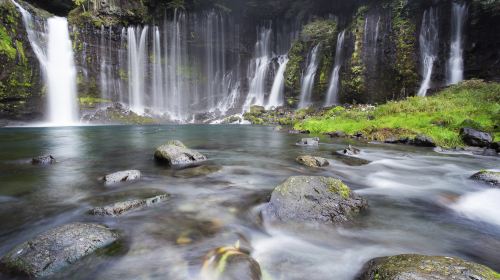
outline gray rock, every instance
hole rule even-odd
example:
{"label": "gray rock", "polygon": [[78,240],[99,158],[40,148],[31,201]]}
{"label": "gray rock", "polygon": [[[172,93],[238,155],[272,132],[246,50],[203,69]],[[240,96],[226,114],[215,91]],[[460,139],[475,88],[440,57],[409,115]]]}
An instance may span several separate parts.
{"label": "gray rock", "polygon": [[414,139],[410,141],[410,144],[415,146],[424,147],[436,147],[436,145],[432,138],[429,137],[425,135],[417,135]]}
{"label": "gray rock", "polygon": [[247,251],[232,246],[228,247],[224,247],[213,250],[206,255],[202,271],[203,279],[234,280],[258,280],[262,279],[262,274],[260,266],[257,261],[252,258]]}
{"label": "gray rock", "polygon": [[495,149],[491,149],[488,148],[484,149],[484,150],[481,155],[486,156],[497,156],[498,154],[496,150]]}
{"label": "gray rock", "polygon": [[132,181],[140,179],[141,176],[141,172],[137,170],[128,170],[126,171],[121,171],[110,174],[103,177],[102,180],[107,184],[115,184],[121,182]]}
{"label": "gray rock", "polygon": [[303,138],[296,143],[296,145],[301,146],[318,146],[319,144],[319,138],[315,137],[317,138]]}
{"label": "gray rock", "polygon": [[154,156],[157,161],[165,163],[172,167],[180,168],[192,166],[197,165],[207,160],[207,158],[202,154],[196,151],[189,149],[182,143],[180,141],[174,140],[175,141],[170,141],[165,144],[158,147],[155,152]]}
{"label": "gray rock", "polygon": [[488,147],[491,143],[493,140],[491,134],[481,131],[476,130],[471,128],[462,128],[460,131],[460,135],[462,139],[467,145],[481,147]]}
{"label": "gray rock", "polygon": [[371,161],[364,159],[352,156],[349,156],[342,153],[344,152],[333,152],[332,154],[334,158],[334,159],[338,160],[347,165],[352,166],[360,166],[369,164]]}
{"label": "gray rock", "polygon": [[89,213],[90,215],[101,216],[119,216],[131,211],[138,210],[158,204],[168,199],[169,195],[167,194],[157,196],[140,200],[132,200],[121,202],[114,203],[114,204],[102,207],[97,207],[90,210]]}
{"label": "gray rock", "polygon": [[118,235],[106,227],[98,224],[80,223],[74,223],[61,226],[46,232],[38,236],[31,240],[17,246],[4,256],[0,261],[0,265],[2,269],[10,273],[21,274],[31,278],[48,277],[74,263],[80,259],[92,253],[98,249],[108,246],[118,239]]}
{"label": "gray rock", "polygon": [[459,280],[489,280],[498,279],[498,274],[491,269],[485,266],[460,259],[452,257],[434,256],[430,256],[411,254],[377,258],[370,260],[364,267],[356,279],[359,280],[422,280],[426,279],[439,280],[446,280],[450,279]]}
{"label": "gray rock", "polygon": [[174,177],[185,178],[190,178],[206,176],[210,174],[215,173],[221,170],[222,168],[221,166],[213,165],[202,165],[204,166],[193,167],[195,168],[184,169],[177,171],[173,174]]}
{"label": "gray rock", "polygon": [[310,131],[308,130],[289,130],[288,133],[291,134],[310,134]]}
{"label": "gray rock", "polygon": [[500,153],[500,142],[494,142],[490,144],[490,148],[496,150],[497,153]]}
{"label": "gray rock", "polygon": [[361,150],[350,145],[347,146],[349,147],[347,147],[343,150],[343,154],[346,155],[358,155],[361,151]]}
{"label": "gray rock", "polygon": [[470,177],[471,179],[484,182],[492,185],[496,187],[500,187],[500,172],[497,172],[484,170],[474,174]]}
{"label": "gray rock", "polygon": [[367,201],[357,195],[348,187],[341,180],[329,177],[303,176],[294,176],[289,178],[275,188],[271,196],[270,202],[264,206],[263,217],[271,221],[296,222],[312,222],[332,224],[338,224],[352,220],[357,214],[368,206]]}
{"label": "gray rock", "polygon": [[310,167],[324,167],[329,165],[329,163],[327,159],[319,157],[316,157],[308,155],[304,155],[296,158],[296,161],[301,164]]}
{"label": "gray rock", "polygon": [[31,163],[34,165],[47,165],[56,163],[56,162],[55,158],[51,155],[41,155],[43,156],[39,156],[32,159]]}

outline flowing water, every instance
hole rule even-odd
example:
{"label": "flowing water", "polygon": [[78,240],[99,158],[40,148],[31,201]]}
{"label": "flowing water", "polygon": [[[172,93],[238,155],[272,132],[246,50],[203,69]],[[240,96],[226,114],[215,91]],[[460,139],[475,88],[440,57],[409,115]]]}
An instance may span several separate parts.
{"label": "flowing water", "polygon": [[318,60],[318,56],[320,49],[320,44],[317,44],[311,51],[308,57],[307,68],[305,73],[303,74],[301,82],[301,88],[300,97],[299,108],[304,108],[312,104],[312,100],[311,100],[314,83],[319,62]]}
{"label": "flowing water", "polygon": [[461,3],[453,2],[452,5],[451,28],[451,36],[450,53],[448,63],[448,67],[447,84],[457,84],[463,80],[464,63],[463,56],[463,49],[464,41],[463,34],[467,13],[467,8],[466,3]]}
{"label": "flowing water", "polygon": [[268,102],[266,108],[270,109],[274,107],[282,106],[284,103],[285,77],[284,75],[289,59],[287,55],[283,55],[278,57],[278,64],[279,66],[276,72],[274,81],[272,87]]}
{"label": "flowing water", "polygon": [[340,69],[342,65],[343,61],[342,62],[343,56],[343,51],[342,53],[344,43],[345,35],[345,30],[339,33],[337,40],[335,58],[333,72],[332,72],[328,90],[326,99],[325,106],[330,106],[338,103],[338,98],[340,75]]}
{"label": "flowing water", "polygon": [[21,13],[25,27],[27,31],[30,44],[40,63],[48,91],[47,119],[50,125],[72,125],[78,122],[79,118],[78,113],[76,74],[72,44],[69,34],[67,18],[57,17],[51,17],[45,22],[40,23],[41,20],[35,20],[30,13],[17,3],[13,1]]}
{"label": "flowing water", "polygon": [[[394,145],[353,143],[363,150],[360,156],[372,162],[364,166],[349,166],[333,157],[331,153],[344,147],[348,142],[321,137],[322,144],[317,148],[304,148],[293,145],[301,136],[277,132],[268,127],[229,126],[138,126],[38,128],[0,128],[0,224],[0,257],[15,246],[55,226],[78,221],[101,223],[119,231],[123,239],[121,249],[110,255],[94,255],[72,265],[71,269],[58,275],[55,279],[197,279],[203,257],[211,249],[241,241],[251,244],[253,256],[273,279],[352,279],[365,261],[378,256],[406,253],[456,256],[482,263],[500,271],[500,222],[498,218],[500,190],[469,180],[468,176],[481,169],[498,168],[498,158],[437,153],[430,149]],[[369,201],[369,210],[352,224],[341,226],[315,226],[299,225],[293,228],[262,224],[259,217],[259,211],[276,185],[292,175],[321,175],[338,177]],[[210,160],[207,164],[221,167],[219,171],[203,177],[190,177],[184,172],[170,170],[155,164],[152,156],[154,148],[169,139],[177,139],[207,155]],[[170,192],[171,198],[165,203],[119,217],[95,217],[85,214],[91,208],[126,199],[156,195],[162,192]],[[126,169],[140,169],[144,175],[140,181],[107,186],[98,181],[99,176]],[[313,154],[329,159],[331,166],[320,170],[312,170],[295,163],[294,158],[301,154]],[[57,158],[58,163],[44,167],[30,165],[30,157],[49,153]]]}
{"label": "flowing water", "polygon": [[434,64],[438,57],[439,47],[439,33],[438,10],[432,7],[424,12],[419,38],[420,50],[420,55],[422,63],[421,70],[423,79],[420,88],[418,92],[418,96],[425,96],[431,85]]}

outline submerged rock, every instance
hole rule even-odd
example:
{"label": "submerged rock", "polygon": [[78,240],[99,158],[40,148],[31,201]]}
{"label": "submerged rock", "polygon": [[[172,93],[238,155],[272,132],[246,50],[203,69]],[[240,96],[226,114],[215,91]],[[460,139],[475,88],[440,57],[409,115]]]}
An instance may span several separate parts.
{"label": "submerged rock", "polygon": [[301,146],[318,146],[319,144],[319,138],[315,137],[317,138],[303,138],[297,142],[296,141],[296,145]]}
{"label": "submerged rock", "polygon": [[155,150],[154,156],[157,161],[165,163],[172,167],[176,167],[179,168],[192,166],[197,165],[207,160],[207,158],[202,154],[196,151],[189,149],[181,142],[177,140],[174,140],[160,146]]}
{"label": "submerged rock", "polygon": [[343,154],[346,155],[356,155],[360,153],[361,151],[361,150],[350,145],[347,146],[349,147],[347,147],[343,150]]}
{"label": "submerged rock", "polygon": [[319,157],[316,157],[308,155],[304,155],[296,158],[296,161],[301,164],[310,167],[324,167],[329,165],[329,163],[327,159]]}
{"label": "submerged rock", "polygon": [[338,152],[336,151],[332,153],[332,154],[335,159],[340,161],[345,164],[351,166],[360,166],[369,164],[371,161],[364,159],[352,156],[345,155],[343,152]]}
{"label": "submerged rock", "polygon": [[210,251],[205,258],[202,270],[202,279],[219,280],[258,280],[262,279],[262,274],[260,266],[250,255],[248,251],[242,249],[237,246],[231,246],[227,247],[223,247]]}
{"label": "submerged rock", "polygon": [[132,181],[140,179],[142,173],[138,170],[128,170],[126,171],[121,171],[110,174],[103,177],[102,180],[107,184],[115,184],[121,182]]}
{"label": "submerged rock", "polygon": [[430,256],[411,254],[377,258],[370,260],[364,267],[357,279],[360,280],[418,280],[422,279],[445,280],[451,279],[462,280],[488,280],[499,279],[499,274],[487,267],[482,265],[466,261],[458,258],[438,256]]}
{"label": "submerged rock", "polygon": [[474,180],[481,181],[492,185],[496,187],[500,187],[500,172],[497,172],[484,170],[477,173],[473,174],[470,178]]}
{"label": "submerged rock", "polygon": [[108,246],[118,239],[118,235],[106,227],[101,225],[88,223],[74,223],[61,226],[46,232],[38,236],[31,240],[17,246],[4,256],[0,261],[0,268],[10,273],[26,275],[31,278],[48,277],[74,263],[80,259],[92,253],[98,249]]}
{"label": "submerged rock", "polygon": [[114,203],[114,204],[102,207],[97,207],[90,210],[89,213],[90,215],[103,216],[119,216],[131,211],[138,210],[143,208],[152,206],[160,203],[168,199],[169,195],[168,194],[159,195],[154,197],[149,198],[140,200],[132,200]]}
{"label": "submerged rock", "polygon": [[47,165],[56,163],[56,159],[51,155],[41,155],[43,156],[39,156],[32,159],[31,163],[34,165]]}
{"label": "submerged rock", "polygon": [[290,134],[310,134],[310,131],[308,130],[292,130],[294,129],[290,130],[287,132]]}
{"label": "submerged rock", "polygon": [[223,168],[221,166],[213,165],[203,165],[205,166],[200,166],[192,168],[180,170],[181,171],[176,171],[173,175],[174,177],[187,178],[199,177],[208,175],[219,171]]}
{"label": "submerged rock", "polygon": [[303,176],[292,176],[276,187],[272,193],[270,201],[265,207],[263,211],[264,218],[272,220],[300,222],[304,221],[334,224],[350,221],[354,217],[362,210],[368,207],[367,201],[356,194],[348,187],[341,180],[329,177]]}
{"label": "submerged rock", "polygon": [[343,131],[336,131],[332,132],[329,132],[324,134],[330,136],[332,138],[343,138],[347,136]]}
{"label": "submerged rock", "polygon": [[467,145],[481,147],[488,147],[491,143],[493,140],[492,136],[488,133],[480,131],[470,128],[462,128],[460,131],[460,135],[462,139]]}

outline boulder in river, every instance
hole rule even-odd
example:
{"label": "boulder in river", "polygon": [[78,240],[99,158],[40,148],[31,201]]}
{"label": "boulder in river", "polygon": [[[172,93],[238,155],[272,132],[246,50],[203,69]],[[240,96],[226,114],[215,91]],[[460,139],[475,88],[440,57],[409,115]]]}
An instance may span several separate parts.
{"label": "boulder in river", "polygon": [[165,163],[172,167],[180,168],[198,165],[207,160],[206,156],[196,151],[189,149],[181,142],[177,140],[173,140],[175,141],[170,141],[158,147],[155,151],[154,156],[157,161]]}
{"label": "boulder in river", "polygon": [[491,143],[493,140],[491,134],[471,128],[462,128],[460,131],[460,135],[462,139],[467,145],[481,147],[488,147]]}
{"label": "boulder in river", "polygon": [[31,163],[34,165],[47,165],[56,163],[56,159],[51,155],[41,155],[43,156],[33,157]]}
{"label": "boulder in river", "polygon": [[499,274],[485,266],[453,257],[434,256],[430,256],[411,254],[393,256],[376,258],[369,261],[364,267],[357,279],[360,280],[418,280],[422,279],[443,280],[453,279],[460,280],[488,280],[499,279]]}
{"label": "boulder in river", "polygon": [[319,138],[315,137],[317,138],[303,138],[297,142],[296,141],[296,145],[301,146],[318,146],[319,144]]}
{"label": "boulder in river", "polygon": [[500,188],[500,172],[499,172],[483,170],[474,174],[470,177],[471,179],[484,182]]}
{"label": "boulder in river", "polygon": [[343,154],[346,155],[350,156],[354,155],[358,155],[361,151],[361,150],[350,145],[347,146],[349,147],[347,147],[343,150]]}
{"label": "boulder in river", "polygon": [[332,224],[337,224],[352,220],[358,213],[367,208],[368,204],[366,200],[356,194],[339,179],[329,177],[313,176],[292,176],[276,187],[272,193],[269,203],[265,205],[263,212],[263,218],[270,220],[276,220],[285,222],[289,221],[294,222],[314,222]]}
{"label": "boulder in river", "polygon": [[102,180],[107,184],[114,184],[122,182],[138,180],[141,176],[141,172],[138,170],[129,170],[125,171],[121,171],[110,174],[103,177]]}
{"label": "boulder in river", "polygon": [[321,157],[317,157],[308,155],[303,155],[296,158],[296,161],[301,164],[310,167],[324,167],[329,165],[329,163],[327,159]]}
{"label": "boulder in river", "polygon": [[50,277],[55,273],[63,269],[82,258],[92,253],[98,249],[108,246],[118,239],[118,235],[106,227],[101,225],[89,223],[74,223],[61,226],[48,231],[30,240],[19,245],[6,254],[0,261],[0,268],[10,273],[24,275],[30,278]]}
{"label": "boulder in river", "polygon": [[428,136],[424,135],[417,135],[414,139],[409,142],[409,144],[416,146],[423,147],[436,147],[436,145],[433,139]]}
{"label": "boulder in river", "polygon": [[103,216],[119,216],[131,211],[138,210],[143,208],[152,206],[160,203],[168,199],[169,195],[168,194],[165,194],[145,199],[132,200],[114,203],[114,204],[102,207],[97,207],[90,210],[89,213],[90,215]]}
{"label": "boulder in river", "polygon": [[360,166],[369,164],[371,161],[357,157],[353,156],[349,156],[342,153],[344,152],[338,152],[336,151],[332,153],[332,154],[335,160],[338,160],[347,165],[352,166]]}
{"label": "boulder in river", "polygon": [[262,279],[262,274],[260,266],[250,255],[248,251],[242,249],[237,246],[229,246],[215,249],[208,253],[205,259],[202,270],[202,275],[203,279],[218,280],[258,280]]}

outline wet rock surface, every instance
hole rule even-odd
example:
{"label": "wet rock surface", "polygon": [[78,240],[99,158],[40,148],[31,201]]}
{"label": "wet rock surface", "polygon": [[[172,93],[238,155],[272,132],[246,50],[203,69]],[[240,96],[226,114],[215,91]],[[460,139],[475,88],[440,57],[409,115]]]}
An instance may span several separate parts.
{"label": "wet rock surface", "polygon": [[229,246],[231,247],[224,247],[218,248],[208,253],[205,259],[203,266],[202,275],[203,279],[236,280],[258,280],[262,279],[262,273],[259,264],[249,254],[249,252],[238,247]]}
{"label": "wet rock surface", "polygon": [[296,143],[297,146],[318,146],[319,144],[319,138],[303,138],[297,142]]}
{"label": "wet rock surface", "polygon": [[122,182],[139,180],[141,176],[141,172],[138,170],[128,170],[126,171],[119,171],[105,176],[101,179],[107,184],[114,184]]}
{"label": "wet rock surface", "polygon": [[470,178],[477,181],[481,181],[489,184],[495,187],[496,187],[500,188],[500,172],[490,171],[484,170],[477,173],[473,174]]}
{"label": "wet rock surface", "polygon": [[445,280],[451,279],[462,280],[489,280],[498,279],[498,273],[485,266],[467,261],[457,258],[437,256],[431,256],[407,254],[387,257],[376,258],[369,261],[364,267],[357,280],[418,280],[422,279]]}
{"label": "wet rock surface", "polygon": [[343,150],[343,154],[348,156],[357,155],[361,152],[361,150],[350,145],[347,146],[349,147],[347,147]]}
{"label": "wet rock surface", "polygon": [[352,166],[360,166],[369,164],[371,161],[357,157],[345,155],[343,152],[333,152],[332,154],[334,158],[334,159],[338,160],[347,165]]}
{"label": "wet rock surface", "polygon": [[25,275],[30,278],[48,277],[74,263],[80,259],[92,253],[98,249],[108,246],[118,239],[118,235],[106,227],[101,225],[89,223],[72,223],[55,228],[44,233],[38,236],[33,239],[19,245],[6,254],[0,261],[0,268],[8,273]]}
{"label": "wet rock surface", "polygon": [[56,163],[56,159],[51,155],[41,155],[43,156],[34,157],[31,161],[32,164],[35,165],[47,165]]}
{"label": "wet rock surface", "polygon": [[436,147],[436,145],[432,138],[429,137],[425,135],[417,135],[414,139],[409,141],[408,144],[421,147]]}
{"label": "wet rock surface", "polygon": [[460,131],[460,135],[462,139],[467,145],[481,147],[488,147],[491,143],[493,140],[491,134],[481,131],[470,128],[462,128]]}
{"label": "wet rock surface", "polygon": [[89,213],[90,215],[101,216],[119,216],[127,213],[133,211],[138,210],[158,204],[165,201],[169,198],[169,194],[164,194],[145,199],[139,200],[132,200],[114,203],[114,204],[102,207],[97,207],[90,210]]}
{"label": "wet rock surface", "polygon": [[200,166],[187,169],[183,169],[175,172],[173,175],[174,177],[185,178],[190,178],[206,176],[217,172],[221,170],[222,168],[221,166],[213,165],[202,165],[204,166]]}
{"label": "wet rock surface", "polygon": [[356,194],[346,185],[341,180],[329,177],[313,176],[292,176],[276,187],[273,192],[269,203],[264,207],[263,214],[264,218],[271,221],[277,220],[286,222],[290,221],[295,222],[313,222],[333,224],[338,224],[352,220],[356,215],[368,206],[367,201]]}
{"label": "wet rock surface", "polygon": [[319,168],[320,167],[324,167],[329,165],[329,163],[327,159],[321,157],[317,157],[308,155],[304,155],[296,158],[296,161],[301,164],[310,167],[315,167]]}
{"label": "wet rock surface", "polygon": [[158,162],[165,163],[171,167],[180,168],[195,166],[207,160],[206,156],[196,151],[189,149],[181,142],[177,140],[174,140],[160,146],[155,150],[154,157]]}

